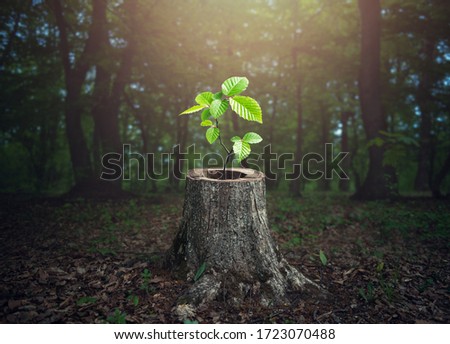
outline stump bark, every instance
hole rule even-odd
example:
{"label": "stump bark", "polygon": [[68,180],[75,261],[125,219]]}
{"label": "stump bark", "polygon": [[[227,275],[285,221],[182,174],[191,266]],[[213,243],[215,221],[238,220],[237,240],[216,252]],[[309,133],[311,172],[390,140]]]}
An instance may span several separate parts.
{"label": "stump bark", "polygon": [[262,172],[249,169],[234,169],[228,172],[233,179],[217,179],[222,173],[217,170],[195,169],[189,171],[187,177],[183,215],[178,234],[166,256],[166,262],[173,270],[194,283],[184,295],[178,300],[179,304],[199,305],[216,299],[237,304],[247,297],[258,298],[262,305],[289,303],[289,293],[311,288],[318,289],[319,287],[290,265],[281,255],[271,235],[266,212],[265,177]]}

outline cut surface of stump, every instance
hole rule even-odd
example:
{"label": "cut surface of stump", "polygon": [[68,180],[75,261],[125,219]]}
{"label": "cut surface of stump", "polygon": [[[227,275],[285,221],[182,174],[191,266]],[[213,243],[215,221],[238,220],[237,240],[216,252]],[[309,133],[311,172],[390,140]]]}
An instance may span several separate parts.
{"label": "cut surface of stump", "polygon": [[258,298],[262,305],[283,304],[289,302],[288,293],[319,287],[300,273],[283,258],[271,235],[266,212],[265,177],[262,172],[249,169],[236,168],[228,172],[232,179],[219,179],[223,172],[219,170],[195,169],[189,171],[187,177],[183,215],[178,233],[166,257],[166,263],[175,272],[194,283],[189,290],[177,300],[179,304],[188,304],[199,305],[216,299],[236,304],[248,297]]}

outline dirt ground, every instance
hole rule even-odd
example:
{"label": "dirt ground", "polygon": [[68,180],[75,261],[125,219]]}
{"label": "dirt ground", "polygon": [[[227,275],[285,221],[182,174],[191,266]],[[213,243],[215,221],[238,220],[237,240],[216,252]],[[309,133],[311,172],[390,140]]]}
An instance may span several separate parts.
{"label": "dirt ground", "polygon": [[302,293],[291,293],[291,304],[264,308],[250,298],[237,308],[220,299],[199,309],[187,319],[180,318],[174,307],[178,296],[189,286],[188,282],[176,279],[160,267],[161,258],[175,235],[182,211],[182,195],[155,196],[119,201],[98,201],[51,199],[28,199],[6,196],[1,197],[0,248],[0,323],[176,323],[187,321],[202,323],[450,323],[449,257],[450,204],[427,199],[365,203],[351,202],[346,197],[324,194],[295,199],[286,198],[279,194],[269,194],[268,201],[269,218],[275,239],[287,260],[307,276],[321,285],[329,293],[326,298],[303,297]]}

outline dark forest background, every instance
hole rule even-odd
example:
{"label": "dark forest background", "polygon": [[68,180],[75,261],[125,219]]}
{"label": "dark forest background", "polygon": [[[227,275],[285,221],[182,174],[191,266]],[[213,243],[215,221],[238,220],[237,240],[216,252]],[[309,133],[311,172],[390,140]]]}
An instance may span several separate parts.
{"label": "dark forest background", "polygon": [[[447,0],[2,0],[0,6],[0,282],[0,323],[450,323],[450,202],[450,7]],[[307,153],[324,154],[325,144],[334,144],[334,154],[350,152],[340,165],[350,179],[286,180],[285,173],[294,169],[290,160],[285,171],[272,164],[277,181],[266,180],[268,221],[273,238],[286,260],[329,293],[325,299],[294,292],[290,304],[262,306],[251,297],[231,306],[224,295],[196,311],[176,308],[177,301],[194,281],[172,273],[162,264],[182,220],[184,180],[178,171],[201,166],[189,152],[187,162],[180,153],[195,144],[196,153],[222,153],[219,143],[208,144],[198,113],[181,117],[177,115],[194,104],[195,95],[203,91],[219,91],[222,82],[232,76],[246,76],[251,83],[244,94],[261,103],[264,124],[245,121],[229,110],[221,119],[220,128],[225,140],[254,130],[265,139],[251,150],[260,154],[268,143],[276,154],[293,153],[298,164]],[[100,180],[102,156],[112,152],[123,154],[120,163],[125,166],[123,178],[111,183]],[[310,165],[323,173],[324,162]],[[155,154],[154,165],[146,158],[146,152]],[[258,162],[262,170],[268,170],[268,163]]]}
{"label": "dark forest background", "polygon": [[[198,116],[177,116],[181,111],[192,104],[197,92],[219,89],[221,83],[230,76],[247,76],[251,82],[247,93],[262,104],[264,124],[256,129],[277,154],[291,152],[299,159],[307,152],[323,152],[325,143],[334,143],[336,151],[351,152],[342,166],[349,175],[350,181],[286,182],[281,178],[267,187],[297,194],[305,190],[337,190],[354,193],[361,198],[384,198],[395,194],[444,196],[449,191],[450,145],[450,8],[445,0],[391,0],[379,1],[259,0],[214,1],[210,0],[121,1],[53,0],[13,1],[3,0],[0,9],[0,191],[58,195],[74,189],[82,193],[91,190],[128,190],[136,192],[154,192],[181,189],[179,179],[138,181],[137,175],[145,165],[131,158],[148,152],[157,153],[155,171],[149,168],[150,175],[179,166],[189,168],[175,153],[167,166],[157,155],[170,152],[178,143],[183,151],[193,143],[201,154],[218,150],[220,146],[207,144]],[[101,156],[108,152],[122,152],[122,144],[129,144],[125,159],[127,180],[119,183],[100,184]],[[231,113],[224,125],[227,135],[242,134],[252,124],[239,122]],[[260,153],[264,144],[259,144],[253,149]]]}

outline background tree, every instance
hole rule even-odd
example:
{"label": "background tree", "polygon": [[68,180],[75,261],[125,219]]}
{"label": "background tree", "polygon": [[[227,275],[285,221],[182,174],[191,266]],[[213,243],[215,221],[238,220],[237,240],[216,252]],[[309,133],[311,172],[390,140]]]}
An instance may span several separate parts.
{"label": "background tree", "polygon": [[360,188],[355,195],[356,198],[373,199],[382,198],[386,198],[390,192],[386,175],[386,171],[383,165],[384,151],[384,147],[375,143],[377,138],[380,138],[381,132],[387,130],[386,120],[381,107],[380,66],[381,13],[379,0],[371,0],[367,1],[359,0],[358,3],[361,15],[361,72],[359,81],[362,118],[367,139],[370,143],[369,152],[369,166],[366,178]]}
{"label": "background tree", "polygon": [[[2,113],[0,154],[2,189],[61,194],[76,185],[93,190],[101,171],[100,156],[109,151],[121,151],[121,143],[131,144],[131,149],[124,154],[126,180],[105,186],[107,190],[122,188],[135,191],[177,189],[177,180],[138,181],[136,173],[144,173],[144,164],[132,158],[150,152],[156,154],[156,163],[149,172],[153,176],[165,174],[169,169],[167,162],[158,159],[181,142],[187,132],[195,138],[197,152],[206,151],[196,119],[187,119],[181,124],[176,116],[193,94],[208,89],[232,75],[246,75],[253,81],[250,96],[260,99],[267,120],[260,135],[271,138],[272,151],[278,153],[295,153],[297,162],[308,152],[323,152],[323,142],[328,141],[350,152],[345,168],[349,177],[348,189],[362,197],[386,197],[393,185],[383,179],[387,173],[392,181],[398,180],[400,193],[407,193],[416,189],[427,190],[445,165],[449,144],[449,45],[448,10],[444,0],[385,0],[379,8],[372,0],[361,5],[380,12],[379,18],[361,19],[358,1],[278,1],[250,0],[217,4],[212,0],[122,2],[117,0],[23,1],[5,1],[0,10],[0,72]],[[293,170],[289,161],[285,169],[276,171],[280,179],[270,187],[296,194],[322,188],[337,190],[339,182],[336,178],[329,182],[298,180],[288,184],[283,179],[284,172]],[[247,127],[232,118],[223,125],[223,130],[246,131]],[[450,182],[444,174],[438,190],[445,195]],[[174,159],[170,169],[177,163],[185,171],[193,163]],[[364,32],[364,57],[361,62],[361,28]],[[379,84],[374,87],[365,81],[367,77]],[[350,113],[346,127],[342,113]],[[205,26],[203,18],[216,18]]]}
{"label": "background tree", "polygon": [[65,80],[65,124],[71,159],[74,175],[75,185],[81,185],[94,177],[87,144],[82,127],[81,116],[83,112],[82,101],[82,87],[90,67],[89,59],[90,55],[94,55],[96,48],[96,43],[99,39],[100,29],[101,24],[99,21],[105,8],[103,2],[95,2],[92,15],[92,22],[84,48],[78,58],[72,58],[75,54],[69,45],[69,25],[65,19],[63,6],[59,0],[54,0],[52,3],[55,19],[59,32],[59,50],[61,57]]}

